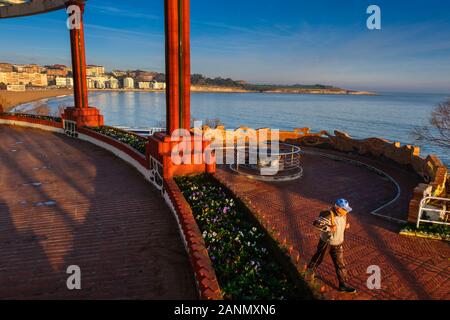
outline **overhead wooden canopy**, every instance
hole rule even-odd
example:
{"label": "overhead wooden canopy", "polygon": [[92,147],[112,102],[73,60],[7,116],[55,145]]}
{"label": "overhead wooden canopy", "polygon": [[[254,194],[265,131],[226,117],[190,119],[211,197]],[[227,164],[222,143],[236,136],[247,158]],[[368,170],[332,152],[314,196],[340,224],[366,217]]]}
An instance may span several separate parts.
{"label": "overhead wooden canopy", "polygon": [[[0,0],[0,18],[9,18],[25,16],[33,15],[52,11],[60,9],[65,8],[66,4],[69,0]],[[80,0],[80,2],[84,2],[87,0]]]}

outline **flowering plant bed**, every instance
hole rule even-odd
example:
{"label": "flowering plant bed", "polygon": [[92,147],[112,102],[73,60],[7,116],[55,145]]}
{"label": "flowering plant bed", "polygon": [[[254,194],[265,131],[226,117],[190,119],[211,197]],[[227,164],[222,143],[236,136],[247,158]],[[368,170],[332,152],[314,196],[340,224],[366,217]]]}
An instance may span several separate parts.
{"label": "flowering plant bed", "polygon": [[401,230],[400,233],[401,235],[410,236],[414,236],[418,237],[431,239],[438,240],[450,241],[450,227],[443,225],[421,225],[417,229],[416,225],[410,224]]}
{"label": "flowering plant bed", "polygon": [[40,120],[58,122],[58,123],[62,122],[62,119],[59,117],[54,117],[42,115],[27,114],[21,113],[11,113],[3,112],[5,113],[0,113],[0,117],[13,117],[31,119]]}
{"label": "flowering plant bed", "polygon": [[112,138],[128,145],[140,153],[144,155],[146,154],[146,145],[148,141],[146,138],[123,130],[112,127],[106,126],[100,127],[93,127],[89,128],[89,129]]}
{"label": "flowering plant bed", "polygon": [[290,274],[285,269],[279,258],[281,251],[275,252],[278,247],[271,242],[270,238],[259,224],[249,216],[249,211],[210,175],[203,174],[195,176],[186,176],[175,178],[187,201],[190,205],[197,223],[201,231],[223,294],[225,299],[309,299],[313,297],[307,285],[291,278]]}

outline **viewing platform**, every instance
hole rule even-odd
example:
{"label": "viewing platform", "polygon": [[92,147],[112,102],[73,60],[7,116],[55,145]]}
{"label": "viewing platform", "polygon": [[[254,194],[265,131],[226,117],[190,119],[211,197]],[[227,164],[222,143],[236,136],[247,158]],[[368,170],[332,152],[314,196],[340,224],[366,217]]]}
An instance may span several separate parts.
{"label": "viewing platform", "polygon": [[[257,291],[271,292],[277,287],[293,295],[279,294],[276,298],[360,299],[450,299],[450,250],[447,233],[440,241],[399,235],[400,229],[408,223],[449,223],[447,213],[428,199],[449,195],[448,169],[436,155],[420,156],[420,148],[379,138],[355,139],[341,131],[312,133],[309,128],[296,128],[289,132],[266,128],[254,129],[243,127],[228,131],[220,124],[214,128],[202,127],[202,134],[197,135],[191,125],[190,0],[166,0],[164,7],[165,36],[166,110],[165,128],[128,131],[106,125],[101,111],[89,102],[84,34],[84,13],[87,0],[0,1],[0,18],[12,18],[66,9],[71,48],[74,106],[65,106],[60,118],[37,114],[6,113],[16,103],[5,98],[0,103],[0,299],[193,299],[216,300],[238,297],[261,297]],[[327,257],[318,270],[317,283],[305,281],[304,268],[318,245],[319,232],[312,224],[322,210],[328,209],[336,199],[347,198],[354,210],[349,215],[350,229],[346,232],[344,247],[350,282],[359,292],[354,295],[339,293],[331,260]],[[229,142],[232,149],[256,136],[259,142],[282,142],[283,148],[273,151],[274,161],[261,161],[233,170],[217,161],[217,150],[209,153],[208,161],[203,161],[215,140]],[[210,187],[177,184],[177,177],[201,174],[215,182]],[[78,266],[81,272],[81,290],[72,290],[67,286],[69,266]],[[255,180],[255,170],[281,168],[279,181]],[[370,289],[367,284],[370,266],[378,266],[381,273],[381,288]],[[195,212],[215,216],[205,224],[223,230],[207,233]],[[223,274],[244,276],[230,286],[239,289],[226,293],[230,280]],[[424,204],[441,220],[430,220],[422,214]],[[195,147],[184,149],[175,131],[184,131],[183,144]],[[262,275],[269,284],[263,288],[253,275]],[[247,295],[232,295],[246,286]],[[223,273],[217,263],[230,269]],[[185,195],[186,190],[194,191],[191,198]],[[226,246],[230,254],[220,256]],[[274,283],[272,274],[281,275]],[[201,202],[199,195],[211,198]],[[308,290],[288,289],[301,286]],[[254,156],[249,150],[244,158]],[[226,233],[228,238],[215,238]]]}
{"label": "viewing platform", "polygon": [[[82,128],[76,139],[64,135],[63,124],[53,121],[13,116],[14,120],[2,120],[11,124],[39,127],[53,132],[0,124],[1,143],[0,148],[0,217],[3,231],[0,237],[2,243],[0,269],[0,298],[33,299],[131,299],[178,299],[219,298],[217,282],[201,238],[197,240],[197,227],[173,180],[165,179],[162,187],[157,176],[163,173],[154,164],[156,160],[141,158],[138,152],[99,133]],[[331,259],[325,259],[317,277],[324,286],[324,298],[329,299],[448,299],[449,262],[450,248],[447,242],[400,236],[399,231],[408,218],[416,187],[422,181],[418,174],[387,161],[310,146],[302,146],[301,162],[304,172],[301,178],[289,181],[263,181],[249,178],[230,169],[228,165],[219,165],[214,177],[239,197],[266,229],[271,231],[279,242],[288,247],[292,259],[306,264],[314,252],[319,234],[312,224],[319,212],[329,207],[335,199],[345,195],[354,209],[349,218],[351,229],[347,232],[344,248],[352,284],[359,290],[355,296],[336,292],[336,281]],[[77,264],[82,270],[82,290],[67,290],[67,268]],[[367,288],[367,267],[378,264],[382,273],[382,289],[373,291]]]}

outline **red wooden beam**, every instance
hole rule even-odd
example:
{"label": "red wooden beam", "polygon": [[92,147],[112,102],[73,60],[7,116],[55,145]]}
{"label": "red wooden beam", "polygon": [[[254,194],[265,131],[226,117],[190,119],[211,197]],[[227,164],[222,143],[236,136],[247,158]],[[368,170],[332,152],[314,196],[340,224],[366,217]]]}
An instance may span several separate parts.
{"label": "red wooden beam", "polygon": [[180,84],[179,81],[180,77],[179,58],[180,54],[179,35],[179,0],[165,0],[165,21],[166,51],[165,55],[166,73],[166,124],[167,134],[171,135],[173,131],[180,128],[179,117],[179,97]]}
{"label": "red wooden beam", "polygon": [[[67,107],[61,117],[65,120],[75,121],[79,127],[85,126],[92,127],[102,126],[104,123],[104,119],[97,108],[89,107],[86,68],[85,42],[84,37],[84,28],[83,17],[85,2],[84,0],[71,0],[66,3],[67,9],[71,6],[77,6],[79,9],[79,16],[77,12],[69,12],[69,21],[71,46],[72,66],[72,71],[74,83],[74,89],[75,107]],[[75,24],[70,23],[75,21]],[[77,21],[73,19],[80,19]]]}
{"label": "red wooden beam", "polygon": [[79,27],[70,29],[70,35],[72,62],[72,70],[74,85],[75,107],[78,108],[88,108],[88,96],[86,72],[86,58],[85,54],[84,31],[83,15],[84,11],[84,2],[82,1],[73,0],[68,2],[67,3],[67,7],[74,5],[80,7]]}
{"label": "red wooden beam", "polygon": [[191,72],[190,61],[190,0],[181,0],[182,4],[182,12],[181,16],[182,20],[182,58],[181,56],[183,86],[182,95],[182,112],[181,127],[188,130],[190,129],[190,89],[191,83],[190,76]]}

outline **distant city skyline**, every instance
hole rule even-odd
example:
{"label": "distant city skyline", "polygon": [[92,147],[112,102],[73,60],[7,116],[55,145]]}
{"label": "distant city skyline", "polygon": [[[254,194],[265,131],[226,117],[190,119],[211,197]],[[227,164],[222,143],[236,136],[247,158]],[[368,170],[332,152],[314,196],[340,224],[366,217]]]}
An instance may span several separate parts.
{"label": "distant city skyline", "polygon": [[[375,3],[363,0],[309,2],[297,0],[286,0],[281,3],[263,0],[212,2],[204,0],[191,0],[192,73],[200,73],[210,77],[218,76],[256,83],[285,84],[323,84],[358,90],[450,93],[450,2],[437,0],[421,1],[392,1],[382,0]],[[120,69],[138,69],[164,72],[164,33],[163,0],[145,1],[132,0],[125,2],[105,0],[89,0],[86,9],[85,19],[87,58],[89,64],[104,65],[107,70]],[[0,37],[7,40],[7,45],[0,48],[0,62],[51,64],[70,64],[69,35],[65,25],[66,13],[61,10],[47,14],[21,18],[0,20]],[[380,5],[382,12],[382,31],[371,31],[366,28],[366,8],[372,4]]]}

